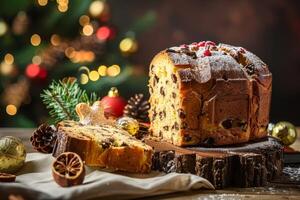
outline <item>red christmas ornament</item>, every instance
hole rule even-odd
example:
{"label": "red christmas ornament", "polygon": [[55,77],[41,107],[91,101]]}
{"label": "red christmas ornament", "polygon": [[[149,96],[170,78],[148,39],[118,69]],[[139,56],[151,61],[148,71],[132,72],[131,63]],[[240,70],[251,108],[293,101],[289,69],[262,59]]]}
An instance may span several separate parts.
{"label": "red christmas ornament", "polygon": [[204,47],[205,45],[205,41],[202,41],[198,43],[198,47]]}
{"label": "red christmas ornament", "polygon": [[108,95],[102,98],[101,101],[101,102],[104,107],[104,111],[107,117],[113,117],[117,118],[123,116],[123,113],[125,105],[127,104],[125,99],[120,96],[119,95],[117,88],[113,87],[112,87],[108,93]]}

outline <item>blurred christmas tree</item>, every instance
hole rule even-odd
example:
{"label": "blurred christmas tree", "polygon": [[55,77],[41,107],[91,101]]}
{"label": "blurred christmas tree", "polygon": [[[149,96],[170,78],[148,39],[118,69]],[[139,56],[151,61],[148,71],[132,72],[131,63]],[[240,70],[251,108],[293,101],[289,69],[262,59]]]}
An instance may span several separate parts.
{"label": "blurred christmas tree", "polygon": [[150,11],[140,18],[132,25],[128,25],[126,30],[121,30],[111,19],[113,9],[109,1],[101,0],[71,0],[59,0],[55,1],[41,0],[32,1],[24,0],[2,0],[0,10],[0,58],[3,58],[0,65],[0,89],[1,95],[0,126],[31,127],[46,120],[48,116],[40,98],[40,93],[53,79],[57,80],[66,77],[73,76],[77,78],[83,88],[89,92],[94,91],[102,97],[111,86],[117,86],[122,92],[127,88],[140,91],[146,88],[146,76],[134,77],[134,66],[130,61],[130,56],[138,50],[138,37],[140,33],[150,27],[155,22],[155,13]]}

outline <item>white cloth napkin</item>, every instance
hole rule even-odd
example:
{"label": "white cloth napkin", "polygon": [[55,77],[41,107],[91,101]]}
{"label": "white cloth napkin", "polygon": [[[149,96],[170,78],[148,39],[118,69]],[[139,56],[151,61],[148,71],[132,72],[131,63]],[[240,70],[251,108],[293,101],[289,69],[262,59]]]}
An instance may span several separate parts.
{"label": "white cloth napkin", "polygon": [[111,173],[105,170],[101,170],[87,167],[85,179],[82,185],[67,188],[63,188],[56,184],[53,179],[51,173],[51,166],[53,159],[51,155],[38,153],[27,153],[26,163],[18,175],[15,183],[0,183],[0,199],[6,199],[9,194],[21,195],[27,199],[70,199],[74,200],[97,199],[126,199],[150,196],[194,189],[206,188],[207,189],[214,189],[211,183],[205,179],[191,174],[182,174],[174,173],[166,174],[155,172],[146,175],[118,173]]}

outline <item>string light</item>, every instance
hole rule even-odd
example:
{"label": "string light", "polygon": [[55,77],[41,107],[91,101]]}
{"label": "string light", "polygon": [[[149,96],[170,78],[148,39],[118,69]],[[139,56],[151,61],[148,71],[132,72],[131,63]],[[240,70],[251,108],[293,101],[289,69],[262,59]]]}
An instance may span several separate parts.
{"label": "string light", "polygon": [[32,45],[35,46],[36,46],[40,45],[41,41],[41,37],[37,34],[34,34],[32,35],[30,40]]}
{"label": "string light", "polygon": [[89,16],[85,15],[82,15],[79,19],[79,24],[82,26],[84,26],[90,23],[90,19]]}
{"label": "string light", "polygon": [[35,64],[29,64],[26,69],[26,72],[25,72],[28,77],[33,78],[37,76],[38,76],[39,72],[40,72],[40,68],[39,65]]}
{"label": "string light", "polygon": [[13,69],[13,65],[9,64],[5,63],[7,62],[2,62],[0,65],[0,70],[1,74],[6,75],[8,75],[12,73]]}
{"label": "string light", "polygon": [[126,38],[122,40],[119,45],[120,50],[124,53],[131,53],[136,52],[137,48],[138,48],[137,43],[134,39],[130,38]]}
{"label": "string light", "polygon": [[88,36],[92,35],[94,30],[93,31],[93,26],[89,24],[87,26],[86,24],[83,28],[83,34],[87,36]]}
{"label": "string light", "polygon": [[42,61],[42,58],[39,56],[37,55],[32,58],[32,63],[38,65],[40,65]]}
{"label": "string light", "polygon": [[0,36],[4,35],[7,31],[7,26],[5,22],[1,20],[0,23]]}
{"label": "string light", "polygon": [[105,65],[101,65],[100,67],[99,65],[98,72],[101,77],[102,76],[106,76],[107,67]]}
{"label": "string light", "polygon": [[107,70],[107,75],[110,76],[114,77],[115,76],[119,75],[119,74],[121,70],[120,71],[120,66],[115,64],[115,65],[110,66]]}
{"label": "string light", "polygon": [[98,72],[95,70],[94,70],[90,72],[89,75],[89,79],[92,81],[97,81],[99,78],[100,77]]}
{"label": "string light", "polygon": [[12,54],[8,53],[4,56],[4,62],[9,65],[13,64],[14,60],[14,56]]}
{"label": "string light", "polygon": [[90,4],[89,11],[92,16],[95,17],[99,16],[104,10],[105,6],[105,3],[103,1],[97,0],[95,1]]}
{"label": "string light", "polygon": [[38,0],[38,4],[41,6],[46,6],[48,2],[48,0]]}
{"label": "string light", "polygon": [[55,34],[53,34],[50,39],[51,44],[54,46],[58,46],[60,43],[60,39],[59,35]]}
{"label": "string light", "polygon": [[15,105],[11,104],[10,104],[6,106],[6,112],[7,114],[12,116],[16,114],[17,112],[17,107]]}
{"label": "string light", "polygon": [[103,27],[100,27],[97,31],[96,35],[99,40],[106,40],[110,38],[111,34],[111,30],[110,28],[106,26],[101,26]]}
{"label": "string light", "polygon": [[80,83],[84,85],[85,84],[87,84],[89,80],[89,78],[87,74],[81,74],[80,79]]}

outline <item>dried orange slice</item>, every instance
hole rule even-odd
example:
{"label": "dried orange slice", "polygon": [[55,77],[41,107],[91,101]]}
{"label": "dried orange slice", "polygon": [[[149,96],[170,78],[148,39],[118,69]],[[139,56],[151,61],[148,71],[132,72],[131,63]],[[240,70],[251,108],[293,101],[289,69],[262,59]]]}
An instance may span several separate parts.
{"label": "dried orange slice", "polygon": [[82,184],[85,176],[85,171],[84,164],[82,160],[79,155],[73,152],[67,152],[60,154],[53,163],[52,166],[52,174],[54,179],[56,183],[63,187],[68,187]]}
{"label": "dried orange slice", "polygon": [[12,174],[4,173],[0,173],[0,182],[14,182],[16,178],[16,176]]}

